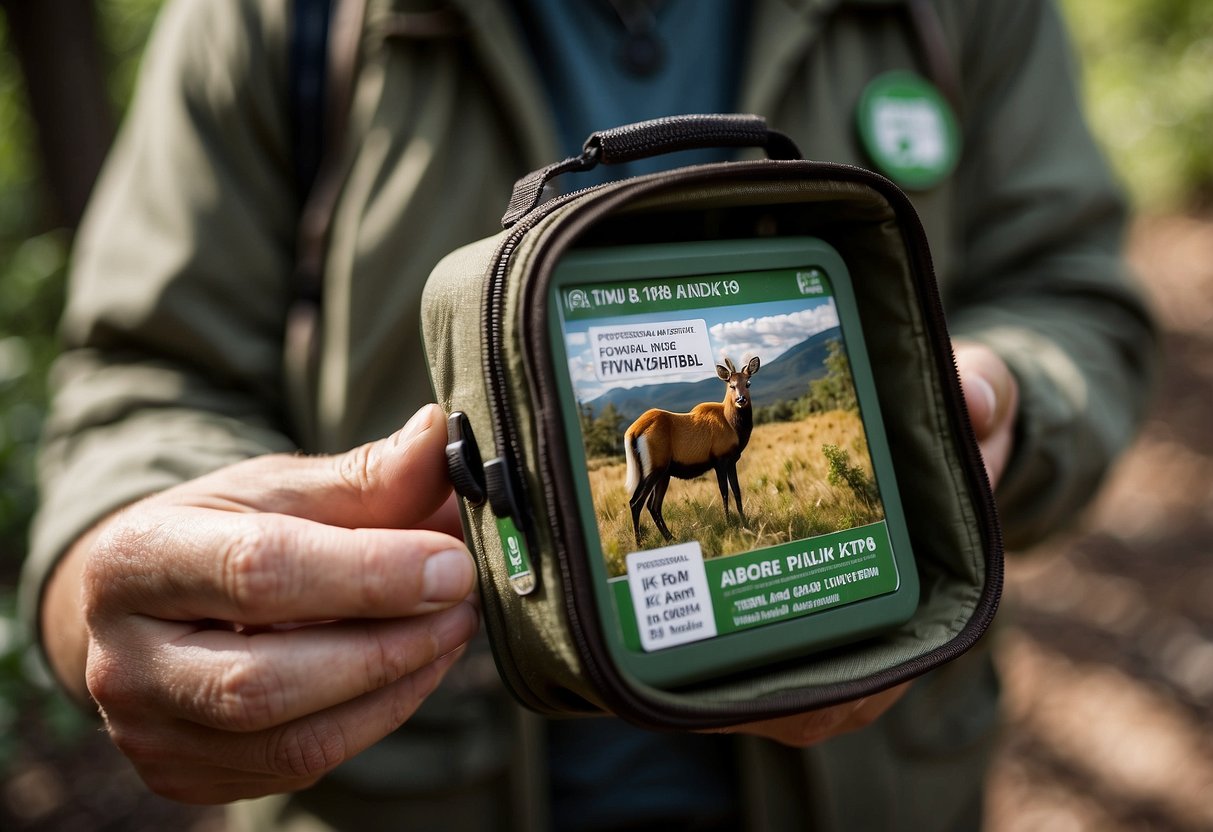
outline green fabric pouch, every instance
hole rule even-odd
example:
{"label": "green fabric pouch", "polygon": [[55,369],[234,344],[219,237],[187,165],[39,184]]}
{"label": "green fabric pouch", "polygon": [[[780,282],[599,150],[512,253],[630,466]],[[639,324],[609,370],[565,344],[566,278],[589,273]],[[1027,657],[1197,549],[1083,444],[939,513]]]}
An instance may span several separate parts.
{"label": "green fabric pouch", "polygon": [[[485,625],[502,678],[521,703],[543,714],[564,715],[610,712],[647,727],[682,729],[719,727],[809,710],[876,693],[946,663],[971,647],[991,622],[1002,588],[1002,544],[994,502],[964,406],[924,234],[908,198],[886,178],[856,167],[801,160],[793,144],[754,116],[685,116],[634,125],[591,135],[584,153],[520,179],[500,234],[454,251],[434,269],[423,295],[423,335],[437,399],[452,417],[448,461],[462,507],[466,540],[477,559]],[[736,644],[778,634],[788,623],[759,623],[766,610],[797,609],[797,597],[839,599],[808,578],[792,587],[752,568],[709,572],[716,586],[767,580],[763,595],[733,602],[738,631],[676,646],[621,647],[620,618],[645,628],[644,603],[619,564],[603,567],[606,534],[586,513],[588,473],[584,413],[569,414],[569,359],[562,351],[554,282],[579,252],[670,250],[711,251],[732,241],[774,245],[806,238],[825,241],[845,264],[860,336],[848,334],[846,348],[855,362],[857,340],[866,350],[865,366],[883,418],[879,433],[895,478],[912,560],[902,564],[898,588],[916,588],[897,623],[883,628],[693,678],[657,683],[619,657],[634,649],[639,662],[662,667],[681,651],[733,655]],[[557,175],[645,155],[707,145],[763,147],[768,159],[687,167],[613,182],[542,201],[543,188]],[[765,495],[789,491],[798,454],[821,454],[785,439],[786,479],[756,473],[765,423],[735,464],[746,498],[746,518],[727,517],[727,533],[761,538],[771,521]],[[627,494],[608,511],[626,531],[623,548],[675,554],[645,514],[635,547]],[[744,385],[752,367],[755,413],[776,396],[759,370],[776,380],[776,364],[746,364],[736,355],[720,378]],[[806,565],[827,548],[787,550],[770,559],[778,579],[794,565],[839,585],[870,573],[815,572]],[[717,312],[702,305],[685,314],[664,315],[703,338]],[[797,621],[843,619],[866,601],[847,604],[844,586],[840,611],[806,613]],[[666,507],[678,505],[690,482],[674,479]],[[734,288],[749,286],[745,269],[730,268]],[[653,597],[654,612],[683,608]],[[841,481],[849,469],[845,456],[833,469]],[[608,462],[622,481],[624,464],[618,456]],[[694,591],[680,583],[668,599]],[[675,280],[675,294],[696,290]],[[702,487],[716,488],[708,469]],[[713,379],[716,402],[724,387]],[[781,604],[783,590],[798,593]]]}

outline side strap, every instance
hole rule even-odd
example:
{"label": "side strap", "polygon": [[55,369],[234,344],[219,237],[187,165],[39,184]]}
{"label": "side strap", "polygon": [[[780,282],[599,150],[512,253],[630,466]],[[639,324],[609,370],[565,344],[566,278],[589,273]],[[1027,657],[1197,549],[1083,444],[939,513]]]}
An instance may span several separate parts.
{"label": "side strap", "polygon": [[291,108],[291,147],[293,154],[296,193],[301,202],[305,199],[314,181],[323,147],[324,109],[324,88],[326,73],[327,47],[332,0],[294,0],[292,7],[292,22],[289,51],[289,93]]}
{"label": "side strap", "polygon": [[[304,450],[322,450],[316,418],[320,320],[324,264],[329,232],[345,176],[345,139],[359,57],[366,0],[295,0],[291,50],[292,102],[296,144],[296,181],[302,203],[298,225],[292,302],[285,324],[283,366],[289,418],[296,443]],[[325,36],[317,41],[314,33],[322,28]]]}
{"label": "side strap", "polygon": [[933,0],[908,0],[907,8],[910,24],[913,30],[921,56],[925,64],[928,75],[951,105],[954,111],[959,115],[963,105],[959,72],[956,62],[948,45],[948,39]]}
{"label": "side strap", "polygon": [[303,204],[298,231],[297,254],[298,296],[318,302],[321,296],[323,263],[329,229],[344,178],[344,143],[357,66],[367,0],[335,0],[328,36],[327,59],[320,68],[325,71],[322,122],[318,131],[320,138],[314,177]]}

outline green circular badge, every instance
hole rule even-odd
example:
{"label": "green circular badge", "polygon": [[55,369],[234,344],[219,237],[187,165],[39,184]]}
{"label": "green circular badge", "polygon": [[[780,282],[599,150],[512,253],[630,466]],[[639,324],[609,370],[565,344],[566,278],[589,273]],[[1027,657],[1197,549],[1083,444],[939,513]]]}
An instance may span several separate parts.
{"label": "green circular badge", "polygon": [[906,71],[894,71],[880,75],[866,87],[860,99],[857,115],[859,135],[866,151],[881,172],[906,189],[921,190],[931,188],[949,175],[956,166],[960,153],[960,132],[952,109],[937,88],[919,75]]}

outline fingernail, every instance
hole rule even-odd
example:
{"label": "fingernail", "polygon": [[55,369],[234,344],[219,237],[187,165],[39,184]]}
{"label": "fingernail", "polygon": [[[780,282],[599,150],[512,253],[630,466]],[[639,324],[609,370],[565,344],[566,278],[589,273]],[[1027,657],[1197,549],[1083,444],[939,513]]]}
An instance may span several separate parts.
{"label": "fingernail", "polygon": [[975,400],[979,400],[984,409],[980,410],[970,406],[971,411],[976,410],[974,422],[980,421],[979,427],[987,428],[995,416],[996,396],[993,387],[984,377],[976,376],[968,382],[967,398],[971,395]]}
{"label": "fingernail", "polygon": [[424,600],[432,602],[451,602],[461,600],[466,597],[474,579],[474,566],[469,553],[464,550],[452,549],[438,552],[428,558],[425,563],[423,571]]}

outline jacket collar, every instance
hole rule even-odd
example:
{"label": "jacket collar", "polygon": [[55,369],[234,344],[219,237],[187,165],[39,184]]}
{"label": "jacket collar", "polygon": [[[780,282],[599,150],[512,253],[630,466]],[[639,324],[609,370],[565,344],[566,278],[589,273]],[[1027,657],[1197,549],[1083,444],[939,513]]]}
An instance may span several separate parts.
{"label": "jacket collar", "polygon": [[[508,0],[446,0],[466,22],[469,39],[496,86],[524,148],[527,164],[534,169],[558,160],[562,155],[556,143],[555,119],[542,82],[527,52],[524,38]],[[901,5],[906,0],[752,0],[754,19],[751,29],[747,64],[743,72],[738,111],[769,114],[802,58],[820,32],[822,19],[840,4]],[[433,7],[434,3],[409,0],[388,0],[396,12],[418,7]]]}

